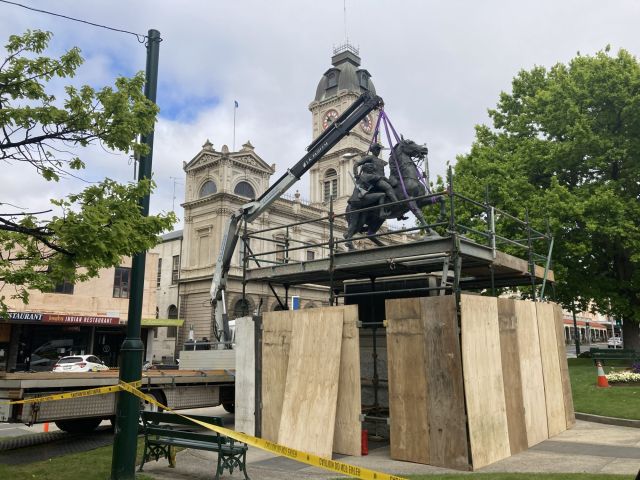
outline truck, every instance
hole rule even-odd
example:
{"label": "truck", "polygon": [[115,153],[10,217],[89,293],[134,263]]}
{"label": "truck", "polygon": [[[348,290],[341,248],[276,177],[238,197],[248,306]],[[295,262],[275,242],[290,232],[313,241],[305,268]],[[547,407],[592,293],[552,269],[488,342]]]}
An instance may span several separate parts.
{"label": "truck", "polygon": [[[79,433],[92,431],[104,420],[114,420],[116,413],[116,392],[90,396],[54,401],[12,404],[6,402],[23,400],[81,390],[117,385],[119,380],[117,370],[97,372],[28,372],[6,373],[0,375],[0,422],[22,423],[28,425],[53,421],[61,430],[71,433]],[[235,376],[232,370],[150,370],[143,372],[141,390],[172,409],[185,409],[223,405],[228,410],[233,410]],[[150,405],[142,405],[142,408],[156,408]]]}
{"label": "truck", "polygon": [[[243,205],[228,218],[213,276],[210,294],[214,311],[216,339],[221,347],[208,350],[184,352],[184,363],[181,355],[181,370],[150,370],[143,373],[141,390],[151,395],[161,403],[173,409],[208,407],[222,405],[228,412],[233,412],[235,397],[235,371],[232,367],[235,359],[230,354],[233,347],[233,340],[225,303],[225,289],[232,257],[239,239],[241,222],[252,222],[286,192],[293,184],[373,110],[382,108],[384,101],[378,96],[365,92],[311,143],[303,157],[257,199]],[[117,370],[100,372],[32,372],[0,374],[0,422],[14,422],[32,425],[36,423],[53,422],[64,432],[86,432],[94,429],[105,419],[114,419],[116,411],[116,392],[57,401],[10,404],[6,402],[40,397],[59,393],[117,385],[119,380]]]}

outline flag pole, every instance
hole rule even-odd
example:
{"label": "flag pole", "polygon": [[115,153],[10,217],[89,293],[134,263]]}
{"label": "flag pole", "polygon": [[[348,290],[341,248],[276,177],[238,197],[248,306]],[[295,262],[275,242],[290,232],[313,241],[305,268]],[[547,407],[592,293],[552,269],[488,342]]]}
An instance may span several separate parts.
{"label": "flag pole", "polygon": [[233,146],[232,151],[235,152],[236,134],[235,135],[236,125],[236,113],[238,106],[238,102],[234,100],[234,107],[233,126]]}

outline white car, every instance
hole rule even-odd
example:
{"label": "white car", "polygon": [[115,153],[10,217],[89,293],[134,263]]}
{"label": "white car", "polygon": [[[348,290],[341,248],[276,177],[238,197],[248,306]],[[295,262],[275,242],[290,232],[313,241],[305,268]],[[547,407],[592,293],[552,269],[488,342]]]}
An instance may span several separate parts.
{"label": "white car", "polygon": [[93,372],[106,370],[110,369],[99,358],[93,355],[77,355],[73,356],[68,356],[60,358],[53,368],[53,372]]}
{"label": "white car", "polygon": [[619,336],[614,336],[609,338],[608,343],[608,348],[621,348],[623,347],[622,340]]}

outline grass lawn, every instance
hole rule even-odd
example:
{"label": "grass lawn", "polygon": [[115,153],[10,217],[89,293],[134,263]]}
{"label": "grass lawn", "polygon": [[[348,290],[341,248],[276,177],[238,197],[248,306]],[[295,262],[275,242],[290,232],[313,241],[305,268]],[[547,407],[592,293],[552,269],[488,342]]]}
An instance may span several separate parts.
{"label": "grass lawn", "polygon": [[437,480],[460,479],[469,479],[469,478],[489,480],[526,480],[530,479],[551,480],[614,480],[629,479],[629,476],[621,475],[585,474],[580,473],[564,474],[544,474],[522,473],[479,473],[475,474],[434,475],[415,475],[407,477],[413,480]]}
{"label": "grass lawn", "polygon": [[[640,420],[640,385],[632,386],[613,386],[609,388],[600,388],[596,387],[597,372],[592,359],[568,359],[570,377],[573,394],[574,407],[576,412],[580,412],[612,417]],[[607,374],[613,368],[621,369],[627,367],[626,362],[619,362],[607,361],[607,366],[604,367]]]}
{"label": "grass lawn", "polygon": [[[104,480],[110,478],[112,454],[112,446],[107,446],[79,453],[56,457],[48,460],[21,465],[0,465],[0,479],[23,480]],[[144,441],[140,439],[138,443],[138,460],[140,459]],[[151,480],[151,477],[141,474],[135,478],[142,480]],[[38,448],[37,445],[29,448]]]}

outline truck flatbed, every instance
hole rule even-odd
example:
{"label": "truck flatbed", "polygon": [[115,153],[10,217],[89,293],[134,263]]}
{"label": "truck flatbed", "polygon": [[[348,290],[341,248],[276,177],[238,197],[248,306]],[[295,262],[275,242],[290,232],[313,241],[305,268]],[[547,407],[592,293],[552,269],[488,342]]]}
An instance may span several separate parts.
{"label": "truck flatbed", "polygon": [[[92,372],[30,372],[4,373],[0,374],[0,387],[7,393],[15,389],[14,394],[7,397],[17,399],[21,394],[19,390],[36,388],[39,390],[52,388],[57,389],[81,389],[114,385],[118,383],[119,371],[115,369],[110,371]],[[142,373],[142,386],[174,384],[218,384],[233,383],[235,379],[234,372],[229,370],[149,370]]]}

